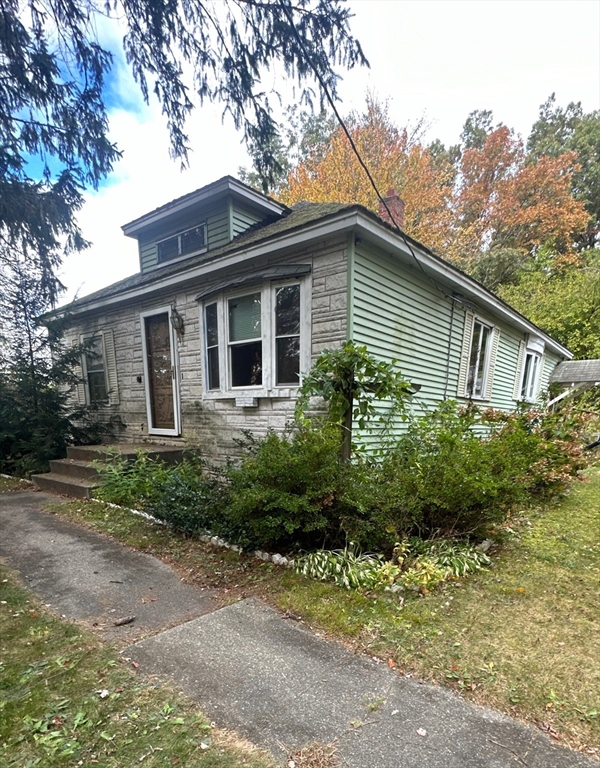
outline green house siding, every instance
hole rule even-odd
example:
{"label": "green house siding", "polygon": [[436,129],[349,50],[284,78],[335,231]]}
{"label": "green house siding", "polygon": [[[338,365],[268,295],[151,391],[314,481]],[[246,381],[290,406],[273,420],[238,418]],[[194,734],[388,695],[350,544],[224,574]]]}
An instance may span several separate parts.
{"label": "green house siding", "polygon": [[239,202],[234,200],[232,203],[232,237],[236,237],[264,218],[264,213],[259,213],[241,205]]}
{"label": "green house siding", "polygon": [[544,361],[540,383],[540,391],[545,391],[549,385],[550,375],[558,363],[562,361],[563,358],[546,350],[544,357]]}
{"label": "green house siding", "polygon": [[[350,302],[348,338],[367,346],[371,353],[384,360],[396,359],[398,368],[410,382],[422,387],[413,399],[412,407],[419,409],[433,406],[446,398],[466,403],[467,399],[458,392],[460,366],[467,309],[456,301],[452,311],[452,300],[431,284],[416,266],[408,265],[364,242],[358,242],[355,246],[349,273],[350,286],[348,292]],[[520,347],[526,335],[489,313],[473,308],[473,315],[499,330],[498,346],[489,399],[475,401],[486,407],[512,411],[517,403],[514,398]],[[540,386],[541,391],[546,389],[551,371],[560,359],[557,355],[546,352]],[[377,438],[366,436],[365,443],[373,443]]]}
{"label": "green house siding", "polygon": [[168,224],[163,224],[160,229],[144,236],[139,239],[140,266],[143,273],[159,268],[156,242],[167,238],[180,232],[206,222],[207,226],[207,245],[209,251],[222,246],[230,241],[229,211],[227,199],[209,208],[200,209],[192,213],[186,212],[169,220]]}
{"label": "green house siding", "polygon": [[365,344],[374,355],[385,360],[397,359],[400,371],[413,383],[422,386],[417,398],[429,405],[440,401],[444,396],[455,397],[464,322],[464,313],[459,306],[455,306],[452,335],[449,339],[452,305],[442,294],[433,291],[416,269],[402,265],[392,257],[376,250],[365,243],[358,243],[355,247],[353,277],[353,291],[354,301],[351,336],[357,343]]}

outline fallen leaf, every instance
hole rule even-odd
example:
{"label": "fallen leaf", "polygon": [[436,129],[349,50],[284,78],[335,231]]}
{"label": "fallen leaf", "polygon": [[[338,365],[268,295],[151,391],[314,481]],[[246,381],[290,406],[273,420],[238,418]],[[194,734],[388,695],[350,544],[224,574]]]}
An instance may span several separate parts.
{"label": "fallen leaf", "polygon": [[388,658],[388,666],[391,670],[392,669],[396,667],[396,663],[393,658]]}

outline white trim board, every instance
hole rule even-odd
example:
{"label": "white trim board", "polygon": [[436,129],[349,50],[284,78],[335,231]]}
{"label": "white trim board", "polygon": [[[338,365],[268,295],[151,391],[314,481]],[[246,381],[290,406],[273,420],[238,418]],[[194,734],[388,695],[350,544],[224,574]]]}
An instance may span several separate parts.
{"label": "white trim board", "polygon": [[[74,315],[100,309],[171,288],[218,271],[231,268],[241,263],[337,234],[341,235],[353,229],[359,234],[365,234],[372,243],[400,258],[406,265],[417,267],[403,238],[361,211],[350,209],[265,241],[259,242],[167,277],[112,296],[100,298],[79,308],[75,307],[69,310]],[[448,263],[413,244],[413,248],[424,268],[434,279],[441,280],[449,291],[459,288],[466,298],[477,304],[479,309],[493,313],[521,331],[543,338],[550,350],[562,357],[571,359],[573,354],[477,282]]]}

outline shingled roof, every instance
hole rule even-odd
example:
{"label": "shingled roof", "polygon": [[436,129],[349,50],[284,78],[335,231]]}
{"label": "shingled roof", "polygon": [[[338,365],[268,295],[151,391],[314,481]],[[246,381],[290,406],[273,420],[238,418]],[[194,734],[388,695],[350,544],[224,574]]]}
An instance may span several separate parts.
{"label": "shingled roof", "polygon": [[333,203],[299,203],[282,216],[267,223],[262,222],[253,226],[222,247],[201,255],[149,272],[136,274],[107,286],[59,308],[59,311],[66,311],[76,310],[101,299],[117,296],[130,290],[153,284],[163,279],[187,271],[200,263],[208,263],[224,256],[267,241],[301,228],[311,223],[336,214],[345,209],[358,209],[362,207],[353,204]]}
{"label": "shingled roof", "polygon": [[554,370],[550,378],[550,383],[558,383],[567,385],[576,384],[595,384],[600,382],[600,359],[590,359],[586,360],[574,360],[561,362]]}

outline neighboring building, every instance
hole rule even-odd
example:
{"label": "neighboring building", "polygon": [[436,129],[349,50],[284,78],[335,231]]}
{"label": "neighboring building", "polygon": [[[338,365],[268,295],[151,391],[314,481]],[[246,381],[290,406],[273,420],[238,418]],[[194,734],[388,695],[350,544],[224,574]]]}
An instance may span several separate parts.
{"label": "neighboring building", "polygon": [[[124,225],[123,232],[139,242],[140,273],[76,301],[59,311],[70,315],[70,344],[93,335],[96,352],[82,361],[84,381],[78,392],[79,400],[102,402],[101,414],[119,426],[116,438],[124,442],[150,441],[177,444],[193,437],[210,455],[229,455],[243,428],[262,434],[269,428],[282,429],[293,413],[298,382],[321,350],[337,347],[349,338],[365,346],[379,359],[396,359],[404,376],[420,388],[417,401],[432,405],[447,397],[508,410],[520,400],[535,401],[558,363],[571,358],[571,353],[483,286],[360,205],[303,203],[289,208],[228,176]],[[388,199],[400,216],[402,202],[392,196]]]}

